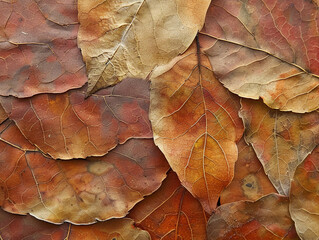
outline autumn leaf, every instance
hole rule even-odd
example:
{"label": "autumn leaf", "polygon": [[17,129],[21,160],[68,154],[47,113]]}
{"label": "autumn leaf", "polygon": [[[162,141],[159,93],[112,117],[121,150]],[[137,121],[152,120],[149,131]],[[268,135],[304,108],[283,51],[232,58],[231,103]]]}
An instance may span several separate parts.
{"label": "autumn leaf", "polygon": [[0,101],[11,119],[13,119],[25,137],[40,149],[54,158],[66,159],[79,158],[84,158],[88,156],[100,156],[105,154],[112,149],[118,144],[122,144],[130,138],[152,138],[152,133],[150,123],[148,119],[149,97],[149,83],[145,81],[137,79],[127,79],[120,84],[114,87],[103,90],[94,95],[89,98],[85,99],[86,89],[72,90],[63,94],[43,94],[35,96],[31,98],[19,99],[13,97],[5,98],[0,98]]}
{"label": "autumn leaf", "polygon": [[199,46],[194,45],[183,55],[172,63],[173,68],[164,74],[152,80],[151,89],[151,101],[150,114],[154,135],[154,140],[166,157],[171,167],[177,174],[182,183],[194,196],[200,200],[205,210],[209,213],[215,208],[221,191],[231,182],[234,172],[234,165],[237,158],[237,149],[235,141],[239,140],[243,132],[242,122],[237,114],[239,108],[238,99],[228,93],[218,81],[214,78],[208,58],[200,52]]}
{"label": "autumn leaf", "polygon": [[206,214],[198,200],[193,197],[180,183],[175,173],[169,172],[167,177],[163,182],[162,186],[153,194],[147,197],[133,208],[128,216],[133,219],[140,228],[147,230],[150,234],[153,240],[185,239],[194,240],[202,240],[206,239],[206,222],[207,224]]}
{"label": "autumn leaf", "polygon": [[235,165],[234,177],[231,183],[224,190],[221,194],[220,199],[221,204],[243,200],[249,200],[253,201],[257,200],[262,197],[271,193],[276,193],[275,189],[264,172],[263,168],[256,155],[252,147],[246,144],[243,138],[238,142],[238,159]]}
{"label": "autumn leaf", "polygon": [[135,77],[146,78],[156,66],[166,64],[176,56],[184,52],[190,45],[194,39],[197,33],[202,27],[210,0],[185,1],[183,0],[166,0],[162,1],[154,0],[93,0],[78,0],[80,28],[78,35],[78,44],[81,49],[84,61],[86,62],[87,71],[89,80],[88,91],[90,93],[94,92],[101,88],[113,85],[127,77]]}
{"label": "autumn leaf", "polygon": [[277,1],[267,0],[245,1],[236,0],[232,1],[213,0],[206,17],[204,33],[209,36],[211,41],[206,43],[207,51],[216,76],[230,91],[242,97],[256,99],[261,98],[271,108],[302,113],[312,111],[319,108],[319,26],[318,7],[313,1],[303,0],[298,1],[284,0]]}
{"label": "autumn leaf", "polygon": [[[12,123],[3,130],[0,137],[0,203],[3,209],[9,212],[21,214],[29,213],[39,219],[55,223],[61,223],[66,221],[78,224],[86,224],[101,220],[123,217],[138,202],[142,200],[144,196],[148,195],[158,189],[169,167],[162,154],[155,146],[151,139],[132,139],[114,149],[105,156],[97,158],[90,158],[83,160],[77,159],[66,161],[54,160],[44,156],[35,149],[28,149],[28,141],[17,131],[17,127]],[[3,137],[5,131],[11,132]]]}
{"label": "autumn leaf", "polygon": [[83,86],[87,80],[84,66],[79,49],[77,47],[77,42],[76,38],[78,30],[77,17],[77,7],[74,0],[67,0],[62,2],[31,0],[8,1],[0,0],[0,95],[6,96],[11,95],[18,97],[29,97],[41,93],[60,93],[65,91]]}
{"label": "autumn leaf", "polygon": [[299,239],[294,227],[294,224],[290,217],[288,207],[289,199],[286,197],[274,194],[272,194],[264,197],[255,202],[245,201],[241,201],[222,205],[216,209],[216,210],[210,218],[208,222],[207,229],[208,240],[228,240],[232,239],[241,240],[295,240]]}
{"label": "autumn leaf", "polygon": [[10,214],[0,210],[0,239],[9,240],[31,239],[38,240],[45,240],[49,239],[54,240],[75,240],[79,239],[92,240],[100,239],[109,240],[144,240],[151,239],[147,232],[135,227],[132,220],[127,218],[119,219],[114,219],[88,226],[78,226],[69,224],[55,225],[40,221],[30,216],[23,216]]}
{"label": "autumn leaf", "polygon": [[309,156],[300,164],[296,170],[293,180],[291,184],[290,199],[290,213],[295,223],[297,232],[300,237],[305,240],[312,239],[318,239],[319,233],[319,193],[318,189],[319,177],[319,146],[317,146]]}
{"label": "autumn leaf", "polygon": [[247,100],[241,99],[242,107],[239,113],[243,119],[245,127],[245,138],[247,142],[251,144],[264,168],[265,172],[277,190],[280,194],[289,195],[290,183],[292,179],[296,168],[311,152],[319,142],[319,112],[303,114],[281,112],[277,110],[273,110],[269,108],[260,101]]}
{"label": "autumn leaf", "polygon": [[5,111],[1,105],[0,103],[0,124],[5,121],[8,117]]}

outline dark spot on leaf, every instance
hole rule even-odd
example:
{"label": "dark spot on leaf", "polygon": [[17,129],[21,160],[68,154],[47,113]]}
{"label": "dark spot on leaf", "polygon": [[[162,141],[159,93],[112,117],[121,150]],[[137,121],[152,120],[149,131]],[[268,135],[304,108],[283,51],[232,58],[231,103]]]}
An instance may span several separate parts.
{"label": "dark spot on leaf", "polygon": [[246,186],[250,188],[253,186],[251,183],[247,183]]}

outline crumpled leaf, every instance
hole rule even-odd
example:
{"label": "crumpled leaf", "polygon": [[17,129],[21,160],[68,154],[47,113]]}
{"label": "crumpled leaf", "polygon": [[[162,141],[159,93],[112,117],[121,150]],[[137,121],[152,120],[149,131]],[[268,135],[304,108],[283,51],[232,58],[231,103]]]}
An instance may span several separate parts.
{"label": "crumpled leaf", "polygon": [[296,170],[293,180],[291,184],[290,199],[290,213],[293,220],[294,220],[297,232],[300,237],[305,240],[312,239],[318,239],[319,235],[319,192],[318,188],[319,180],[319,146],[317,146],[309,156],[300,164]]}
{"label": "crumpled leaf", "polygon": [[83,62],[78,48],[76,38],[79,24],[75,24],[77,12],[76,1],[72,0],[60,1],[21,0],[17,1],[10,1],[0,0],[0,95],[6,96],[11,95],[18,97],[29,97],[39,93],[60,93],[74,88],[78,88],[84,85],[87,79]]}
{"label": "crumpled leaf", "polygon": [[319,12],[318,7],[313,1],[303,0],[282,0],[278,1],[268,0],[245,1],[237,0],[232,1],[214,0],[207,13],[204,32],[211,37],[212,42],[205,45],[208,49],[206,53],[208,53],[217,78],[231,91],[242,97],[256,99],[261,98],[271,108],[302,113],[312,111],[319,108],[319,59],[318,55],[319,43]]}
{"label": "crumpled leaf", "polygon": [[7,240],[32,239],[37,240],[45,240],[49,239],[54,240],[76,240],[80,239],[91,240],[143,240],[151,239],[148,233],[134,226],[132,220],[127,218],[119,219],[114,219],[88,226],[77,226],[66,223],[61,225],[55,225],[40,221],[30,216],[24,216],[9,214],[0,209],[0,239]]}
{"label": "crumpled leaf", "polygon": [[210,0],[185,1],[181,0],[78,0],[80,28],[78,35],[78,44],[81,49],[84,60],[86,64],[89,81],[88,92],[92,93],[101,88],[113,85],[127,77],[135,77],[146,78],[156,66],[166,64],[172,59],[186,50],[190,45],[194,39],[197,33],[202,27]]}
{"label": "crumpled leaf", "polygon": [[129,215],[136,223],[140,228],[147,230],[150,234],[153,240],[162,239],[160,240],[178,239],[197,240],[202,240],[206,239],[206,227],[207,219],[206,214],[198,200],[193,197],[180,183],[175,173],[169,172],[167,177],[163,182],[162,186],[154,193],[143,200],[132,209]]}
{"label": "crumpled leaf", "polygon": [[295,240],[300,239],[296,233],[293,221],[291,219],[289,214],[288,205],[289,201],[287,197],[281,196],[276,194],[272,194],[262,198],[255,202],[241,201],[222,205],[216,209],[216,210],[210,218],[207,227],[207,232],[208,240],[278,240]]}
{"label": "crumpled leaf", "polygon": [[9,212],[21,214],[29,213],[37,218],[54,223],[61,223],[66,221],[78,224],[85,224],[92,223],[97,220],[124,217],[130,209],[145,196],[150,194],[160,187],[162,180],[166,177],[166,173],[169,167],[163,155],[156,147],[151,139],[132,139],[114,149],[105,156],[96,158],[90,158],[83,160],[78,159],[67,161],[54,160],[46,157],[33,149],[29,150],[19,146],[27,146],[28,142],[19,135],[15,126],[11,124],[6,130],[16,134],[6,135],[6,141],[3,140],[4,130],[1,135],[0,142],[0,203],[3,209]]}
{"label": "crumpled leaf", "polygon": [[173,68],[162,75],[152,80],[151,89],[151,102],[150,113],[155,143],[165,155],[171,167],[177,174],[182,183],[196,198],[200,200],[205,210],[209,213],[215,208],[221,191],[231,182],[234,172],[234,166],[238,153],[235,141],[239,140],[243,132],[242,122],[237,113],[239,109],[239,103],[237,98],[229,93],[214,77],[208,58],[197,49],[194,43],[191,48],[183,55],[172,62]]}
{"label": "crumpled leaf", "polygon": [[112,149],[118,144],[122,144],[130,138],[152,138],[152,132],[148,118],[149,98],[149,83],[139,79],[127,79],[120,84],[114,87],[103,90],[89,98],[85,99],[85,89],[73,90],[63,94],[44,94],[25,99],[19,99],[12,97],[4,98],[0,98],[1,103],[11,119],[13,119],[25,137],[40,149],[54,158],[65,159],[80,158],[84,158],[88,156],[100,156],[105,154]]}
{"label": "crumpled leaf", "polygon": [[224,190],[221,194],[220,199],[221,204],[243,200],[249,200],[254,201],[262,197],[271,193],[276,193],[275,189],[264,172],[263,168],[256,155],[252,147],[246,144],[243,137],[238,144],[238,159],[235,165],[234,177],[231,183]]}
{"label": "crumpled leaf", "polygon": [[281,112],[277,110],[270,109],[260,101],[242,99],[241,103],[242,107],[240,113],[245,125],[245,140],[252,145],[259,159],[263,166],[266,173],[276,189],[280,194],[289,195],[290,183],[293,177],[296,168],[311,152],[319,142],[319,113],[315,112],[304,114],[300,114],[288,112]]}

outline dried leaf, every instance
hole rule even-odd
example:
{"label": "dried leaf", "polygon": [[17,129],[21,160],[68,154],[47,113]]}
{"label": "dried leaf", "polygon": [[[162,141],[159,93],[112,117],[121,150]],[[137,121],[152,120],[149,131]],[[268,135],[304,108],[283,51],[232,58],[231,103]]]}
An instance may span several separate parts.
{"label": "dried leaf", "polygon": [[285,111],[304,112],[309,112],[319,108],[319,60],[318,56],[319,42],[319,14],[318,7],[313,1],[303,0],[282,0],[278,1],[268,0],[245,1],[237,0],[232,1],[214,0],[207,13],[204,32],[211,37],[211,42],[206,43],[207,50],[217,78],[231,91],[242,97],[255,99],[262,98],[265,103],[272,108]]}
{"label": "dried leaf", "polygon": [[69,224],[55,225],[40,221],[30,216],[22,216],[10,214],[0,210],[0,239],[9,240],[29,239],[38,240],[45,240],[49,239],[54,240],[75,240],[79,239],[92,240],[141,240],[151,239],[147,232],[135,227],[132,220],[127,218],[121,219],[114,219],[88,226],[77,226]]}
{"label": "dried leaf", "polygon": [[271,193],[276,193],[275,189],[264,172],[263,168],[256,155],[252,147],[246,144],[243,138],[238,142],[238,159],[235,165],[235,171],[234,178],[231,183],[231,184],[227,186],[222,193],[220,199],[221,204],[243,200],[249,200],[254,201],[262,197]]}
{"label": "dried leaf", "polygon": [[[158,189],[169,167],[163,155],[155,146],[151,139],[132,139],[114,149],[105,156],[97,158],[90,158],[83,160],[78,159],[66,161],[53,160],[34,150],[25,149],[18,146],[27,146],[28,142],[17,132],[6,141],[2,140],[3,131],[0,140],[0,203],[3,209],[9,212],[21,214],[29,213],[37,218],[54,223],[60,223],[67,221],[78,224],[92,223],[97,220],[124,217],[130,209],[145,196],[150,194]],[[14,131],[14,125],[9,125],[5,131]]]}
{"label": "dried leaf", "polygon": [[26,138],[44,152],[55,158],[65,159],[80,158],[84,158],[88,156],[100,156],[105,154],[119,143],[122,144],[130,138],[148,138],[152,137],[152,133],[150,123],[148,119],[149,97],[149,83],[145,81],[137,79],[127,79],[117,86],[103,90],[89,98],[85,99],[85,89],[73,90],[63,94],[46,94],[38,95],[28,99],[19,99],[12,97],[0,99],[0,101],[10,118],[14,120],[21,131]]}
{"label": "dried leaf", "polygon": [[83,58],[86,63],[89,81],[88,92],[92,93],[101,88],[113,85],[127,77],[135,77],[146,78],[156,66],[166,64],[176,56],[184,52],[190,45],[198,32],[202,27],[207,9],[211,0],[183,1],[185,0],[112,0],[79,0],[78,6],[79,10],[79,14],[80,28],[78,36],[78,44],[82,51]]}
{"label": "dried leaf", "polygon": [[229,93],[215,78],[212,72],[210,64],[206,56],[201,53],[197,54],[196,44],[194,45],[182,56],[173,62],[174,66],[170,71],[152,80],[151,89],[151,98],[150,117],[153,129],[155,142],[164,154],[173,170],[177,173],[182,183],[194,196],[200,200],[205,210],[209,213],[215,208],[221,191],[231,182],[234,172],[234,165],[237,158],[237,149],[235,141],[240,139],[243,132],[242,122],[237,113],[239,108],[238,99]]}
{"label": "dried leaf", "polygon": [[[64,92],[70,89],[81,87],[87,80],[83,61],[81,59],[81,55],[77,45],[76,39],[78,28],[75,17],[77,13],[76,5],[76,1],[72,0],[67,0],[62,2],[25,0],[13,1],[8,1],[0,0],[0,95],[6,96],[11,95],[18,97],[29,97],[39,93],[59,93]],[[54,9],[54,13],[48,9]],[[55,19],[59,19],[57,23]]]}
{"label": "dried leaf", "polygon": [[296,170],[293,180],[291,184],[290,199],[290,213],[295,223],[296,229],[298,234],[301,238],[305,240],[312,239],[318,239],[319,235],[319,192],[318,188],[319,182],[319,146],[317,146],[309,156],[300,164]]}
{"label": "dried leaf", "polygon": [[148,231],[150,234],[153,240],[161,239],[162,240],[176,239],[195,240],[202,240],[206,239],[206,224],[207,222],[206,215],[199,201],[192,196],[180,183],[175,173],[170,172],[158,191],[147,197],[133,208],[129,215],[129,217],[133,218],[139,227]]}
{"label": "dried leaf", "polygon": [[5,121],[8,117],[5,111],[1,105],[0,103],[0,124]]}
{"label": "dried leaf", "polygon": [[289,195],[290,184],[296,168],[311,152],[319,142],[319,112],[303,114],[281,112],[277,110],[273,110],[269,108],[260,101],[246,100],[242,99],[242,107],[240,114],[243,119],[245,127],[246,141],[252,145],[257,155],[263,166],[266,173],[278,192],[285,195]]}
{"label": "dried leaf", "polygon": [[226,204],[219,207],[216,210],[210,218],[208,222],[207,229],[208,240],[286,240],[295,240],[299,239],[294,227],[294,224],[290,217],[288,208],[289,198],[274,194],[272,194],[262,198],[255,202],[242,201]]}

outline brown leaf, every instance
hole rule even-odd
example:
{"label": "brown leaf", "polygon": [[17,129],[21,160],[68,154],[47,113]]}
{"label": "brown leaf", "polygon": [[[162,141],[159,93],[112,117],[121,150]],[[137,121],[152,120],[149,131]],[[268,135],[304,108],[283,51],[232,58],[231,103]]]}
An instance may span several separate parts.
{"label": "brown leaf", "polygon": [[[30,144],[19,133],[14,125],[10,124],[1,134],[0,143],[0,203],[4,210],[14,213],[24,214],[29,213],[37,218],[54,223],[60,223],[67,221],[78,224],[92,223],[97,220],[124,217],[130,209],[145,196],[150,194],[158,189],[169,167],[163,155],[156,147],[151,139],[132,139],[114,149],[105,156],[97,158],[89,158],[85,160],[76,159],[67,161],[54,160],[46,157],[35,150],[24,149]],[[7,137],[3,141],[3,135]]]}
{"label": "brown leaf", "polygon": [[252,145],[259,159],[263,165],[265,172],[277,190],[280,194],[289,195],[290,183],[292,179],[296,168],[311,152],[319,142],[319,112],[303,114],[281,112],[277,110],[273,110],[269,108],[260,101],[242,99],[242,107],[240,113],[245,125],[246,141]]}
{"label": "brown leaf", "polygon": [[290,213],[295,223],[298,234],[301,238],[305,240],[312,239],[318,239],[319,235],[319,192],[318,188],[319,182],[319,146],[317,146],[309,156],[300,164],[296,170],[293,180],[291,184],[290,199]]}
{"label": "brown leaf", "polygon": [[61,93],[73,88],[81,87],[87,80],[84,67],[78,47],[76,38],[79,25],[75,24],[77,12],[75,0],[66,0],[61,2],[33,0],[8,1],[0,0],[0,95],[6,96],[11,95],[18,97],[29,97],[39,93]]}
{"label": "brown leaf", "polygon": [[147,197],[133,208],[129,215],[137,224],[140,228],[147,230],[150,234],[153,240],[161,239],[162,240],[178,239],[191,240],[202,240],[206,239],[206,230],[205,230],[207,221],[205,212],[198,200],[193,197],[180,183],[175,173],[170,172],[158,191]]}
{"label": "brown leaf", "polygon": [[219,207],[216,210],[210,218],[208,222],[207,229],[208,240],[286,240],[295,240],[299,239],[294,227],[294,224],[290,217],[288,207],[289,202],[287,197],[274,194],[272,194],[262,198],[255,202],[242,201],[226,204]]}
{"label": "brown leaf", "polygon": [[244,1],[238,0],[230,1],[214,0],[208,10],[204,32],[211,37],[211,41],[206,43],[207,50],[217,78],[231,91],[243,97],[255,99],[262,98],[265,103],[272,108],[285,111],[304,112],[309,112],[319,108],[319,60],[318,56],[319,42],[319,14],[318,7],[313,1],[303,0],[296,1],[288,0],[275,1],[271,0]]}
{"label": "brown leaf", "polygon": [[93,240],[146,240],[151,238],[147,232],[135,227],[132,220],[127,218],[121,219],[114,219],[88,226],[77,226],[69,224],[55,225],[40,221],[30,216],[23,216],[10,214],[0,210],[0,239],[7,240],[19,240],[23,239],[44,240],[50,239],[53,240],[79,240],[77,239]]}
{"label": "brown leaf", "polygon": [[234,177],[230,185],[227,186],[222,193],[220,199],[221,204],[243,200],[250,200],[254,201],[262,197],[271,193],[276,193],[275,189],[264,172],[263,168],[256,155],[252,147],[246,144],[243,138],[239,141],[238,145],[238,152],[239,150],[238,159],[235,165],[235,171]]}
{"label": "brown leaf", "polygon": [[5,111],[1,105],[0,103],[0,124],[5,121],[8,117]]}
{"label": "brown leaf", "polygon": [[171,64],[175,66],[164,74],[152,80],[151,91],[151,98],[150,117],[153,129],[155,142],[164,154],[173,170],[177,173],[182,183],[194,196],[200,200],[205,210],[209,213],[215,208],[221,191],[231,182],[234,172],[234,165],[237,158],[237,149],[235,141],[239,140],[243,132],[242,122],[237,113],[239,109],[238,99],[229,93],[214,77],[207,57],[201,53],[197,54],[196,44],[193,44],[191,48],[183,55]]}
{"label": "brown leaf", "polygon": [[93,0],[79,0],[78,6],[79,10],[79,14],[80,28],[78,36],[78,42],[82,52],[83,58],[86,63],[89,80],[88,92],[92,93],[101,88],[113,85],[127,77],[135,77],[146,78],[156,66],[166,64],[176,56],[184,52],[192,42],[198,32],[202,27],[207,9],[211,0],[183,1],[185,0],[166,0],[162,1],[154,0]]}
{"label": "brown leaf", "polygon": [[85,89],[73,90],[63,94],[45,94],[39,95],[26,99],[18,99],[13,97],[5,98],[0,98],[0,101],[10,118],[14,120],[21,131],[26,138],[44,152],[55,158],[65,159],[80,158],[84,158],[88,156],[100,156],[105,154],[119,143],[122,144],[130,138],[148,138],[152,137],[152,133],[150,123],[148,119],[149,97],[149,83],[145,81],[137,79],[127,79],[117,86],[103,90],[89,98],[85,99]]}

